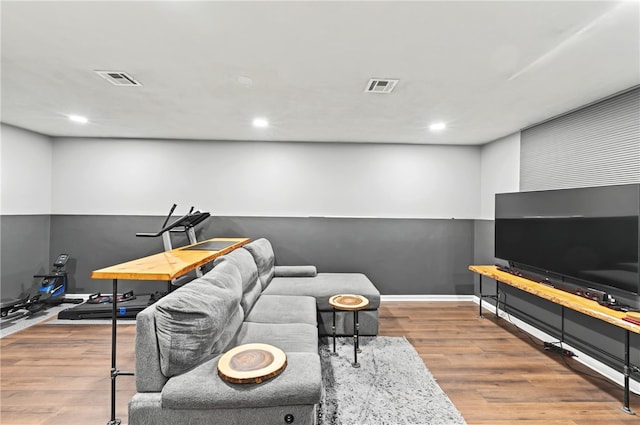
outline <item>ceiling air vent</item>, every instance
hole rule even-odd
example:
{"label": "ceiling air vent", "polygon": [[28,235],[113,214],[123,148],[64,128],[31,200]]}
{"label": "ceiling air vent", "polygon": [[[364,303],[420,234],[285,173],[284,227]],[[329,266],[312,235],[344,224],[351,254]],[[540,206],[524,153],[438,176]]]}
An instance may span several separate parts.
{"label": "ceiling air vent", "polygon": [[119,86],[142,86],[142,84],[134,79],[133,77],[125,72],[117,71],[94,71],[99,75],[107,80],[113,84]]}
{"label": "ceiling air vent", "polygon": [[364,92],[379,93],[390,93],[395,87],[399,80],[395,79],[370,79],[366,88]]}

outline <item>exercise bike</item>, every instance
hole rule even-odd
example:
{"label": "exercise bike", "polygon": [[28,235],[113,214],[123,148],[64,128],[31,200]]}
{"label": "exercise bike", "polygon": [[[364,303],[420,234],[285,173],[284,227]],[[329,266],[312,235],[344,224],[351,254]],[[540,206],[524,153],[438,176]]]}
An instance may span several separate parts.
{"label": "exercise bike", "polygon": [[41,278],[40,283],[35,285],[16,298],[8,299],[0,301],[0,316],[5,317],[12,313],[22,310],[28,315],[36,313],[50,306],[57,305],[64,303],[71,303],[78,304],[84,301],[81,299],[74,299],[66,298],[65,294],[67,283],[67,272],[65,268],[67,262],[69,258],[69,254],[60,254],[53,264],[53,269],[49,274],[39,275],[34,275],[34,278]]}

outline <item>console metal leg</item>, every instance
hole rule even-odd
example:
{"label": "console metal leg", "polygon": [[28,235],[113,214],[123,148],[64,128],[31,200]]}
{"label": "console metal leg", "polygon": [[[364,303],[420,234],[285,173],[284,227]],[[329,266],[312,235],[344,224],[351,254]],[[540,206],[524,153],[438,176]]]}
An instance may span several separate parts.
{"label": "console metal leg", "polygon": [[563,306],[561,306],[561,333],[560,342],[562,343],[564,342],[565,330],[565,307]]}
{"label": "console metal leg", "polygon": [[[496,308],[495,313],[496,319],[499,319],[500,301],[500,282],[496,280]],[[504,302],[503,305],[504,307]]]}
{"label": "console metal leg", "polygon": [[631,415],[635,415],[635,413],[629,406],[630,402],[629,398],[630,386],[630,351],[629,347],[630,341],[630,335],[629,330],[625,330],[625,352],[624,375],[624,405],[620,409],[624,412]]}
{"label": "console metal leg", "polygon": [[482,293],[482,276],[483,275],[479,274],[479,313],[478,317],[481,318],[483,318],[482,309],[483,291]]}

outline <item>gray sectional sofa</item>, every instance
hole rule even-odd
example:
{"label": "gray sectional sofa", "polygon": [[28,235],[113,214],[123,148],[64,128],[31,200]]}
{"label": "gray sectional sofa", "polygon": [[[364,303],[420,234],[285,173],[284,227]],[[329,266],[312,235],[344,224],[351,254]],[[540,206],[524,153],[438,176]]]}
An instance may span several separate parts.
{"label": "gray sectional sofa", "polygon": [[[317,273],[315,266],[280,266],[275,264],[275,257],[270,241],[259,239],[215,260],[212,271],[174,291],[138,314],[136,336],[136,393],[129,404],[129,425],[222,424],[229,425],[316,424],[316,405],[320,401],[322,389],[320,359],[318,353],[318,337],[331,334],[331,309],[327,298],[338,293],[354,293],[366,296],[370,302],[369,309],[360,313],[360,329],[362,335],[377,335],[380,293],[365,275],[354,273]],[[282,349],[287,355],[287,366],[281,374],[260,384],[230,384],[217,375],[217,361],[223,353],[236,346],[249,343],[266,343]],[[343,312],[337,315],[337,334],[353,335],[351,316]]]}

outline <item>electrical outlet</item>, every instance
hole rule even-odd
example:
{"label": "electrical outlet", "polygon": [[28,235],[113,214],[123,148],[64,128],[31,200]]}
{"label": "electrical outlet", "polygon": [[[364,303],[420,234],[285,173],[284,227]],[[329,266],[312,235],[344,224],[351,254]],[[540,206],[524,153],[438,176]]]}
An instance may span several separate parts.
{"label": "electrical outlet", "polygon": [[554,343],[545,342],[544,345],[545,350],[548,350],[556,352],[564,356],[569,357],[575,357],[576,355],[571,350],[565,349],[560,346],[553,344]]}

